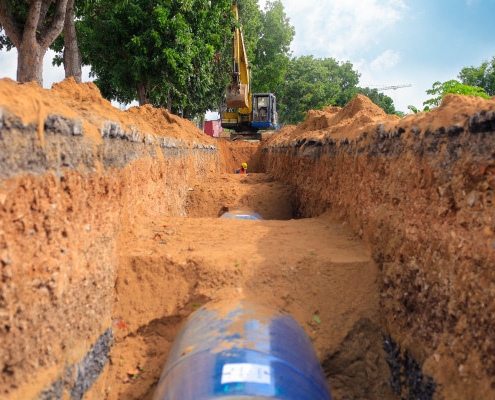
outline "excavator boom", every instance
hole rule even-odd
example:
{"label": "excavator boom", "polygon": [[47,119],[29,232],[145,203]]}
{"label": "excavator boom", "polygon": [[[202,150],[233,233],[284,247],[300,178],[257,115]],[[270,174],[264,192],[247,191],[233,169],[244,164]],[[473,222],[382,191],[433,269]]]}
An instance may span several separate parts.
{"label": "excavator boom", "polygon": [[[249,97],[250,89],[250,67],[248,63],[243,37],[242,31],[238,25],[233,28],[232,52],[233,58],[232,56],[233,63],[231,75],[231,83],[227,85],[226,96],[226,103],[228,108],[250,108],[250,101]],[[239,21],[237,5],[233,4],[231,9],[235,16],[236,21]]]}
{"label": "excavator boom", "polygon": [[242,30],[239,24],[239,17],[237,5],[234,3],[231,8],[237,23],[232,29],[232,61],[231,82],[227,85],[226,92],[226,100],[227,110],[222,115],[222,127],[226,129],[230,129],[235,132],[231,137],[251,137],[261,138],[260,130],[272,130],[277,129],[276,99],[272,93],[251,94],[251,71],[245,48]]}

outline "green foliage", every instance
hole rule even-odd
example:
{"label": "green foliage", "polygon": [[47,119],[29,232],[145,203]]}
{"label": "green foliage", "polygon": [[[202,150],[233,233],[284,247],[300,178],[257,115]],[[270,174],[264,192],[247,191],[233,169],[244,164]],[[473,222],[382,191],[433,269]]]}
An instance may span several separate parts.
{"label": "green foliage", "polygon": [[408,109],[412,111],[415,115],[416,114],[420,112],[426,112],[430,110],[430,108],[429,106],[425,106],[422,111],[417,108],[416,107],[412,105],[408,105]]}
{"label": "green foliage", "polygon": [[12,42],[8,37],[5,32],[2,26],[0,24],[0,51],[5,49],[5,50],[9,51],[13,48],[15,47]]}
{"label": "green foliage", "polygon": [[354,97],[357,91],[356,86],[359,80],[359,74],[352,69],[352,64],[348,62],[340,63],[331,58],[321,59],[316,59],[311,56],[304,56],[290,60],[284,82],[281,86],[279,93],[279,116],[282,124],[296,124],[303,121],[308,110],[315,109],[321,109],[329,105],[343,106]]}
{"label": "green foliage", "polygon": [[171,0],[154,1],[150,0],[138,0],[131,2],[117,2],[110,0],[101,0],[90,12],[84,15],[78,26],[83,63],[91,65],[91,74],[96,77],[95,81],[105,97],[127,103],[137,98],[138,88],[141,88],[141,104],[147,101],[156,106],[171,106],[174,111],[193,115],[213,107],[217,104],[208,96],[215,84],[215,71],[219,67],[218,56],[225,44],[224,38],[229,35],[231,23],[229,10],[231,1],[227,0],[210,1],[206,0],[191,0],[187,1]]}
{"label": "green foliage", "polygon": [[[239,17],[239,23],[242,29],[246,52],[248,60],[252,66],[254,59],[260,33],[262,27],[260,19],[261,17],[261,12],[258,5],[258,0],[237,0],[236,2],[238,7]],[[232,35],[228,35],[229,43]],[[229,57],[231,57],[231,53],[229,53]],[[231,46],[228,50],[231,51]]]}
{"label": "green foliage", "polygon": [[395,109],[392,98],[378,91],[378,89],[372,89],[368,87],[364,88],[357,88],[357,93],[367,96],[373,103],[380,107],[388,114],[396,114],[397,112]]}
{"label": "green foliage", "polygon": [[424,102],[423,101],[423,105],[433,106],[434,107],[439,106],[444,96],[448,94],[452,94],[469,95],[488,99],[491,97],[486,94],[482,88],[463,84],[456,80],[451,80],[442,83],[438,81],[433,84],[431,89],[426,91],[427,94],[436,96]]}
{"label": "green foliage", "polygon": [[478,87],[483,88],[486,93],[491,96],[495,96],[495,58],[494,56],[490,62],[486,61],[482,63],[480,67],[477,68],[472,66],[468,67],[462,69],[458,76],[462,83],[466,85]]}
{"label": "green foliage", "polygon": [[260,17],[261,25],[255,53],[255,58],[253,62],[253,78],[252,89],[253,93],[274,92],[276,93],[277,89],[284,81],[284,77],[290,62],[290,45],[295,34],[295,30],[290,24],[289,20],[284,11],[284,8],[280,0],[272,2],[268,2],[264,12],[262,12]]}

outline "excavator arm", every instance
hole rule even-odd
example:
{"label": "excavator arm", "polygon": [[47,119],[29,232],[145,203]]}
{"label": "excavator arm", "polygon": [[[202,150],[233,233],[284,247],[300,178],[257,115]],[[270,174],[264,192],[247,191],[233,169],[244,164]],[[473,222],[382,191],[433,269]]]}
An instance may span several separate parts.
{"label": "excavator arm", "polygon": [[[231,83],[227,84],[226,97],[226,103],[228,108],[248,109],[243,111],[249,114],[251,107],[250,68],[247,58],[242,31],[237,23],[233,28],[232,50],[233,52],[232,62]],[[239,20],[237,5],[233,4],[231,9],[238,23]]]}
{"label": "excavator arm", "polygon": [[274,95],[270,93],[261,93],[255,94],[251,93],[251,70],[247,58],[242,30],[239,23],[239,17],[237,5],[234,3],[231,8],[236,21],[235,25],[232,29],[232,59],[231,82],[227,85],[226,92],[226,99],[227,111],[223,112],[222,117],[222,127],[234,131],[231,135],[232,140],[238,137],[260,139],[261,135],[260,131],[269,130],[276,130],[278,127],[276,107],[276,99]]}

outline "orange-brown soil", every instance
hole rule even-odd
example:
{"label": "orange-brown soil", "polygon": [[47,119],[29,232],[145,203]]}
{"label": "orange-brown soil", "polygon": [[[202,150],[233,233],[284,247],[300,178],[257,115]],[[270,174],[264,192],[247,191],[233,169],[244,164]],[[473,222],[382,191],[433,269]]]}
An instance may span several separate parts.
{"label": "orange-brown soil", "polygon": [[[152,157],[138,157],[115,168],[98,159],[91,168],[86,158],[69,172],[61,165],[43,172],[4,171],[0,194],[0,256],[3,283],[0,306],[0,350],[0,384],[0,394],[7,398],[35,398],[57,373],[54,366],[62,363],[72,343],[79,349],[67,358],[71,364],[80,359],[109,322],[115,339],[105,369],[83,397],[87,399],[151,399],[172,342],[186,317],[201,305],[213,300],[251,300],[288,311],[302,325],[314,344],[335,399],[398,399],[389,386],[391,375],[383,345],[383,334],[392,334],[440,384],[437,393],[453,394],[456,388],[477,387],[470,392],[445,398],[475,398],[475,393],[493,394],[492,376],[480,364],[480,349],[495,349],[488,343],[481,348],[474,332],[466,342],[469,318],[452,310],[451,330],[433,332],[418,315],[418,308],[404,312],[403,285],[408,284],[416,299],[425,299],[426,283],[433,282],[435,294],[442,280],[407,269],[410,253],[421,247],[429,262],[438,261],[440,253],[431,254],[429,230],[443,224],[439,237],[449,236],[449,254],[464,257],[466,273],[455,279],[486,279],[471,299],[480,300],[480,291],[487,296],[485,318],[492,319],[494,289],[493,276],[484,270],[475,276],[467,244],[478,232],[484,247],[479,259],[485,260],[494,240],[494,216],[488,203],[479,203],[491,193],[493,163],[473,164],[484,171],[464,203],[457,198],[457,217],[453,217],[451,203],[441,193],[456,195],[461,178],[452,178],[452,186],[433,188],[427,202],[422,190],[435,184],[434,173],[409,154],[396,153],[410,168],[403,173],[412,179],[389,181],[390,194],[381,192],[385,167],[376,162],[377,170],[359,170],[358,156],[335,158],[339,164],[315,164],[315,143],[364,143],[373,131],[388,136],[400,126],[403,131],[437,132],[441,127],[464,126],[468,117],[480,110],[495,111],[495,102],[449,95],[435,112],[400,118],[385,115],[366,98],[359,96],[343,110],[335,107],[309,112],[306,122],[296,127],[287,127],[261,143],[233,142],[206,137],[190,122],[152,107],[136,107],[122,112],[103,99],[93,84],[77,85],[69,79],[46,91],[35,85],[0,80],[0,107],[21,118],[24,127],[1,115],[14,143],[24,143],[19,131],[29,125],[37,131],[34,148],[47,150],[47,161],[60,156],[61,149],[47,139],[45,121],[49,115],[60,115],[80,122],[86,141],[99,150],[112,135],[139,135],[139,144],[150,144]],[[223,212],[236,209],[256,211],[265,218],[262,222],[218,218]],[[300,153],[268,162],[263,149],[300,148]],[[174,139],[173,158],[159,154],[157,137]],[[420,330],[435,340],[436,352],[427,346],[415,348]],[[242,162],[249,162],[250,175],[234,175],[234,169]],[[215,155],[194,155],[197,147],[215,147]],[[477,344],[477,351],[471,359],[465,343]],[[473,207],[478,213],[477,232],[471,225]],[[16,157],[15,151],[1,156],[5,164]],[[456,370],[466,380],[456,383],[451,371]],[[108,121],[118,125],[117,133],[108,127]],[[412,149],[416,143],[409,136],[405,140]],[[394,259],[390,254],[396,252],[407,259]],[[115,150],[114,158],[127,156]],[[391,212],[386,202],[398,207]],[[425,244],[408,248],[410,242]],[[469,311],[467,294],[463,301]],[[394,197],[400,189],[404,196]],[[73,284],[78,291],[68,291]]]}

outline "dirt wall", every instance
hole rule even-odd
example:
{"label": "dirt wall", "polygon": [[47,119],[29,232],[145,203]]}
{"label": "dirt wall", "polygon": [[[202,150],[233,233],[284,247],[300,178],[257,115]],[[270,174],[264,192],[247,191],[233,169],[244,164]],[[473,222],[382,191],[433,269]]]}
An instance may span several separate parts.
{"label": "dirt wall", "polygon": [[[429,113],[376,123],[382,116],[366,98],[358,97],[344,109],[333,109],[308,115],[307,121],[299,127],[288,127],[265,145],[267,171],[295,187],[297,213],[305,218],[329,211],[347,224],[371,245],[374,260],[380,267],[380,294],[384,329],[400,350],[390,348],[390,360],[399,355],[417,361],[425,376],[419,384],[405,375],[403,367],[395,371],[395,389],[398,394],[414,393],[415,398],[435,398],[458,399],[492,398],[495,394],[495,249],[495,211],[492,198],[495,187],[495,100],[486,101],[458,96],[447,96],[439,108]],[[364,123],[354,125],[357,118]]]}

